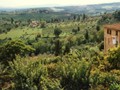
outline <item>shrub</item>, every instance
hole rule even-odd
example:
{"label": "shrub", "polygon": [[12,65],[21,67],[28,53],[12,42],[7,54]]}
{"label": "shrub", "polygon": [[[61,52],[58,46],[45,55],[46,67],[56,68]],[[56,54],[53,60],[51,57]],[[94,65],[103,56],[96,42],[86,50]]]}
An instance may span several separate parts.
{"label": "shrub", "polygon": [[108,54],[107,59],[111,65],[111,67],[116,69],[120,69],[120,46],[115,48],[114,48],[110,50],[109,50]]}
{"label": "shrub", "polygon": [[34,49],[33,48],[29,46],[24,44],[22,41],[18,40],[14,41],[12,40],[8,42],[4,45],[0,47],[0,52],[1,50],[0,55],[0,60],[11,60],[15,59],[16,55],[21,55],[22,56],[29,53],[30,52],[34,51]]}
{"label": "shrub", "polygon": [[109,90],[120,90],[120,84],[114,83],[112,85],[111,83]]}
{"label": "shrub", "polygon": [[7,68],[5,68],[4,64],[0,63],[0,75],[4,74],[7,70]]}
{"label": "shrub", "polygon": [[68,60],[63,62],[63,63],[58,64],[57,71],[57,75],[61,77],[61,81],[59,82],[61,82],[61,86],[66,90],[73,90],[88,89],[89,87],[89,81],[90,67],[90,63],[85,60],[78,61],[74,62],[76,61],[72,61],[72,58],[71,61],[69,57]]}
{"label": "shrub", "polygon": [[43,64],[39,61],[31,61],[26,58],[23,58],[17,57],[17,59],[12,62],[9,63],[10,66],[12,70],[11,71],[14,78],[14,81],[13,81],[15,85],[14,88],[17,90],[58,90],[56,89],[60,90],[60,85],[58,80],[54,80],[49,78],[48,75],[47,67],[43,66],[45,65]]}
{"label": "shrub", "polygon": [[[120,75],[119,71],[113,70],[115,71],[108,72],[104,72],[96,68],[95,69],[91,71],[90,79],[91,87],[93,88],[94,87],[98,87],[96,86],[101,85],[105,87],[111,88],[111,86],[112,84],[117,82],[118,84],[120,81],[119,77]],[[111,90],[115,90],[114,89],[111,89]],[[115,89],[116,90],[117,90],[119,89]]]}
{"label": "shrub", "polygon": [[55,28],[54,30],[54,34],[56,37],[60,37],[59,36],[62,32],[62,30],[58,28]]}
{"label": "shrub", "polygon": [[34,51],[35,55],[37,55],[40,53],[44,53],[47,52],[48,48],[47,43],[46,45],[45,41],[41,41],[43,40],[36,42],[31,45],[35,48],[35,53]]}

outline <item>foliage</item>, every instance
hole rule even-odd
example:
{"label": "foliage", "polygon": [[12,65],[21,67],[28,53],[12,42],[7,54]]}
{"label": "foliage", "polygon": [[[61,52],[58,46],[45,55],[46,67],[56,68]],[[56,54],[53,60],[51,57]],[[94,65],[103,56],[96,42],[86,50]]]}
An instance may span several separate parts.
{"label": "foliage", "polygon": [[98,24],[96,27],[97,32],[98,31],[100,30],[100,26]]}
{"label": "foliage", "polygon": [[33,48],[35,48],[35,52],[34,50],[35,55],[38,55],[40,52],[42,54],[48,51],[49,51],[49,44],[46,44],[46,42],[42,40],[39,41],[34,43],[32,43]]}
{"label": "foliage", "polygon": [[62,30],[58,28],[55,28],[54,30],[54,34],[56,37],[60,37],[59,36],[62,32]]}
{"label": "foliage", "polygon": [[111,84],[111,85],[109,89],[110,90],[120,90],[120,84],[115,83]]}
{"label": "foliage", "polygon": [[75,34],[77,34],[78,30],[76,29],[72,29],[72,32]]}
{"label": "foliage", "polygon": [[114,18],[119,21],[120,21],[120,11],[115,11],[113,14]]}
{"label": "foliage", "polygon": [[90,89],[91,90],[95,90],[101,86],[104,90],[105,88],[105,87],[115,90],[112,88],[118,88],[120,80],[119,75],[120,77],[120,71],[118,70],[113,70],[107,71],[106,64],[103,63],[104,59],[100,57],[103,57],[99,51],[98,47],[91,47],[87,46],[82,48],[78,50],[70,50],[70,53],[65,55],[59,56],[51,56],[45,57],[48,55],[44,55],[42,58],[41,56],[35,59],[35,57],[29,57],[23,58],[17,57],[15,61],[14,59],[13,62],[9,62],[10,67],[11,69],[10,71],[12,75],[15,78],[13,79],[14,85],[14,89],[39,90],[62,90],[60,89],[67,90],[79,90],[81,89],[86,90]]}
{"label": "foliage", "polygon": [[28,59],[17,57],[17,59],[12,62],[9,63],[10,66],[12,70],[11,71],[14,78],[14,82],[15,84],[14,88],[18,90],[18,89],[25,90],[48,90],[46,89],[53,90],[58,89],[60,90],[60,85],[58,80],[51,80],[48,76],[48,72],[46,67],[39,61],[29,61]]}
{"label": "foliage", "polygon": [[98,42],[102,42],[104,39],[104,32],[105,31],[101,30],[99,32],[98,30],[97,39],[98,37]]}
{"label": "foliage", "polygon": [[[0,64],[0,75],[4,74],[4,72],[5,74],[7,70],[7,66],[6,68],[5,65],[1,63]],[[1,78],[1,77],[0,76],[0,78]]]}
{"label": "foliage", "polygon": [[87,29],[85,35],[85,39],[88,43],[89,39],[89,33]]}
{"label": "foliage", "polygon": [[115,48],[109,50],[107,59],[111,65],[112,68],[115,69],[120,69],[120,45],[119,47],[115,47]]}
{"label": "foliage", "polygon": [[65,54],[70,52],[70,43],[68,41],[65,45],[64,55]]}
{"label": "foliage", "polygon": [[[105,90],[106,90],[105,87],[110,88],[108,89],[112,88],[116,88],[111,86],[113,86],[113,83],[115,83],[119,84],[120,80],[120,78],[119,80],[120,76],[118,75],[120,75],[120,71],[118,70],[112,70],[108,72],[109,71],[105,71],[106,69],[106,65],[102,64],[100,64],[97,69],[97,66],[96,68],[94,67],[91,71],[90,80],[90,84],[92,85],[90,85],[92,89],[93,90],[93,89],[97,90],[95,89],[101,85]],[[111,89],[111,90],[115,90],[114,89]],[[119,89],[115,89],[116,90],[117,90]]]}
{"label": "foliage", "polygon": [[60,40],[58,38],[55,42],[55,55],[57,56],[61,54],[62,50],[61,51],[62,46]]}
{"label": "foliage", "polygon": [[45,28],[46,26],[46,22],[45,21],[41,21],[41,28]]}
{"label": "foliage", "polygon": [[1,62],[3,60],[11,60],[15,59],[15,56],[18,55],[22,55],[22,56],[35,50],[29,46],[24,44],[23,42],[19,40],[14,40],[16,41],[12,40],[8,42],[4,45],[0,47],[0,52],[1,50],[0,54],[0,58]]}
{"label": "foliage", "polygon": [[99,49],[102,50],[104,50],[104,42],[101,42],[99,45]]}
{"label": "foliage", "polygon": [[88,89],[89,87],[89,80],[90,66],[91,66],[90,63],[85,60],[78,61],[74,62],[76,61],[73,61],[73,59],[69,57],[68,60],[58,64],[57,71],[58,74],[61,78],[61,82],[60,80],[62,87],[66,90],[73,90]]}
{"label": "foliage", "polygon": [[5,33],[9,32],[13,27],[14,29],[14,25],[10,24],[2,24],[4,25],[0,25],[0,33]]}

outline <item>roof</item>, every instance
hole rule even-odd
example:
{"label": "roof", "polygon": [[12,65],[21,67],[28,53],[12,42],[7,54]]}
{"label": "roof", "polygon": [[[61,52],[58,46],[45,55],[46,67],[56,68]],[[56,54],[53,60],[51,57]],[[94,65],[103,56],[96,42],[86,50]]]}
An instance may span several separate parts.
{"label": "roof", "polygon": [[106,28],[116,30],[120,30],[120,23],[116,23],[118,24],[113,24],[105,25],[104,28]]}

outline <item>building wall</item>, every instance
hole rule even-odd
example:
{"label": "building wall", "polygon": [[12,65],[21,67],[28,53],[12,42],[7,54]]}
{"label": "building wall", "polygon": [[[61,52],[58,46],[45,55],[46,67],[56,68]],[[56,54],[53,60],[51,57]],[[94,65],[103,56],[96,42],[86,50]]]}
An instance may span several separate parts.
{"label": "building wall", "polygon": [[[119,31],[112,29],[105,28],[104,31],[104,51],[105,53],[111,48],[115,47],[120,44],[120,31]],[[111,34],[108,34],[108,30],[111,30]],[[118,35],[116,35],[116,32],[118,32]],[[115,43],[116,41],[116,45]]]}

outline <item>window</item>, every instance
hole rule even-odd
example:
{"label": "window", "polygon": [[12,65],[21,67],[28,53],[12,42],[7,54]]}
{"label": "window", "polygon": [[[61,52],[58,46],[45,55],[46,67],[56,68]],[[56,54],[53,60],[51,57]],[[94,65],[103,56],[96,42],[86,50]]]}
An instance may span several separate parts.
{"label": "window", "polygon": [[109,29],[107,29],[107,34],[111,34],[111,30]]}
{"label": "window", "polygon": [[107,29],[107,34],[109,34],[109,29]]}
{"label": "window", "polygon": [[116,31],[116,36],[118,36],[118,31]]}
{"label": "window", "polygon": [[109,34],[111,34],[111,30],[109,30]]}

